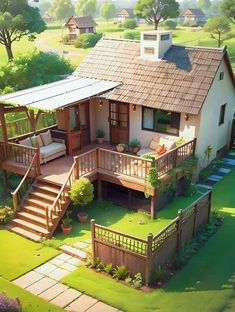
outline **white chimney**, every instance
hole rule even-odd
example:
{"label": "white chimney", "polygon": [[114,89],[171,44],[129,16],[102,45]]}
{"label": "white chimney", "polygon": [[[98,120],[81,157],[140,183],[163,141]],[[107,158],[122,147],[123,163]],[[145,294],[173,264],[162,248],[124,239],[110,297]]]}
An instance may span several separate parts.
{"label": "white chimney", "polygon": [[141,33],[141,58],[148,60],[155,61],[162,59],[164,55],[171,46],[172,44],[172,33],[168,31],[160,31],[156,30],[154,31],[146,31]]}

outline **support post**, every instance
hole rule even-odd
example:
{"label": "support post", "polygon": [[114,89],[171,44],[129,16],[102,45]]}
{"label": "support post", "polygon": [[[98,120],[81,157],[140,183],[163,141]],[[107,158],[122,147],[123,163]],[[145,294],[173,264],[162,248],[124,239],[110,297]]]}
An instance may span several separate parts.
{"label": "support post", "polygon": [[153,238],[153,234],[151,233],[149,233],[147,237],[147,255],[146,259],[145,276],[145,282],[146,286],[149,286],[149,284],[151,281],[152,263],[152,250]]}
{"label": "support post", "polygon": [[193,228],[193,237],[195,235],[196,229],[195,230],[197,219],[198,210],[197,203],[194,207],[194,213]]}
{"label": "support post", "polygon": [[97,188],[98,192],[98,200],[101,201],[103,200],[102,195],[102,182],[100,178],[98,176],[97,185],[98,190]]}
{"label": "support post", "polygon": [[151,197],[151,218],[152,220],[155,219],[155,214],[156,200],[156,195],[152,196]]}
{"label": "support post", "polygon": [[74,169],[74,177],[75,179],[79,179],[79,164],[78,157],[74,157],[75,166]]}
{"label": "support post", "polygon": [[36,151],[37,155],[36,160],[37,171],[37,175],[40,175],[41,174],[40,167],[40,150],[41,149],[37,148],[37,153]]}
{"label": "support post", "polygon": [[3,104],[0,104],[0,122],[2,129],[3,139],[6,143],[8,141],[7,128],[6,126],[5,115],[4,116],[5,113]]}
{"label": "support post", "polygon": [[211,203],[212,191],[210,191],[208,201],[208,216],[207,223],[211,222],[210,221],[211,211]]}
{"label": "support post", "polygon": [[7,191],[8,188],[9,190],[9,182],[7,172],[6,170],[3,170],[3,177],[4,185]]}
{"label": "support post", "polygon": [[92,219],[91,222],[91,231],[92,247],[93,257],[96,257],[95,252],[95,219]]}
{"label": "support post", "polygon": [[178,211],[178,219],[179,217],[178,224],[178,228],[177,243],[177,249],[178,251],[181,247],[181,238],[182,230],[183,214],[183,210],[181,209],[179,210]]}
{"label": "support post", "polygon": [[132,190],[130,189],[128,189],[128,208],[131,208],[132,206]]}

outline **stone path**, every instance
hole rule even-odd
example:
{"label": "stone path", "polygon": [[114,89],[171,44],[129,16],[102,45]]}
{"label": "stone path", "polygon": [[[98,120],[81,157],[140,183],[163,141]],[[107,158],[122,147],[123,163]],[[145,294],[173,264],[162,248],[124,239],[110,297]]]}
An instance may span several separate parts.
{"label": "stone path", "polygon": [[58,282],[61,279],[73,271],[77,269],[81,260],[65,253],[62,253],[49,261],[13,281],[14,284],[54,304],[59,306],[67,311],[76,312],[118,312],[119,310],[80,292]]}

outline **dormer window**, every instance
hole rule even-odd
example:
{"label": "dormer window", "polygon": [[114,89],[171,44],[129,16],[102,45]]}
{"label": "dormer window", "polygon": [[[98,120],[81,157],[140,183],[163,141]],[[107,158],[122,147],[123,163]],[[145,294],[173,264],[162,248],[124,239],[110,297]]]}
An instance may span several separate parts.
{"label": "dormer window", "polygon": [[162,35],[161,36],[161,41],[168,40],[170,39],[170,35],[168,34],[164,34]]}
{"label": "dormer window", "polygon": [[144,49],[144,53],[147,54],[152,54],[153,56],[154,52],[154,48],[150,48],[146,47]]}
{"label": "dormer window", "polygon": [[146,40],[153,41],[157,41],[157,35],[148,34],[144,34],[143,39]]}
{"label": "dormer window", "polygon": [[220,72],[219,79],[219,80],[223,80],[224,78],[224,72]]}

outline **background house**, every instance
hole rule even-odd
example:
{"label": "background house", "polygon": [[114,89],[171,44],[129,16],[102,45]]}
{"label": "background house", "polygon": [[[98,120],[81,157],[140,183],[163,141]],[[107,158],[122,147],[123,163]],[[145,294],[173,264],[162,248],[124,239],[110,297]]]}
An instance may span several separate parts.
{"label": "background house", "polygon": [[96,23],[91,16],[75,17],[71,16],[68,20],[65,25],[68,29],[69,33],[69,39],[72,41],[76,40],[76,38],[80,35],[84,33],[93,33],[95,32],[95,28],[97,25]]}
{"label": "background house", "polygon": [[123,8],[119,10],[117,17],[119,22],[123,22],[128,19],[135,19],[134,10],[130,8]]}
{"label": "background house", "polygon": [[189,8],[184,10],[183,10],[180,15],[179,19],[178,19],[180,24],[188,24],[191,26],[198,26],[202,25],[206,22],[206,18],[204,14],[201,9],[195,8]]}

